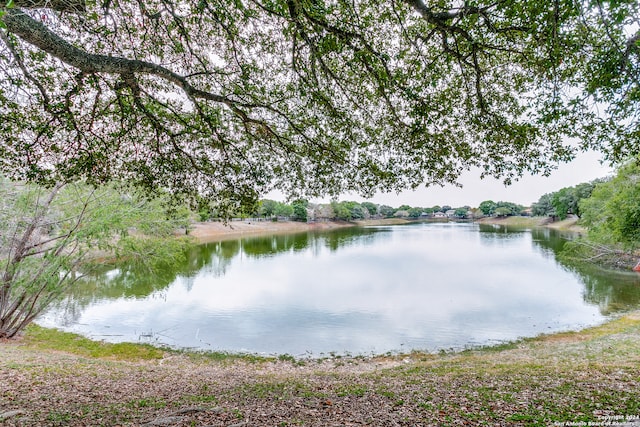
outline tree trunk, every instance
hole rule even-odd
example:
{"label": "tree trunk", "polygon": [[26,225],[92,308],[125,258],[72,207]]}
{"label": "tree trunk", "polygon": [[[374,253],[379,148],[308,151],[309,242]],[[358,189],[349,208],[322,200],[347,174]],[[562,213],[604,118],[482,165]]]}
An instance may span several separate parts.
{"label": "tree trunk", "polygon": [[[37,229],[42,226],[43,221],[48,212],[51,205],[60,190],[66,184],[60,183],[56,183],[47,196],[42,202],[35,206],[34,211],[28,223],[24,228],[21,233],[15,233],[16,237],[21,236],[15,239],[9,252],[4,271],[0,276],[0,338],[9,338],[15,335],[21,329],[16,326],[16,321],[23,317],[23,303],[27,297],[26,290],[19,295],[12,295],[14,292],[16,276],[20,268],[20,263],[29,256],[30,246],[30,242]],[[16,223],[16,230],[20,229],[20,225]]]}

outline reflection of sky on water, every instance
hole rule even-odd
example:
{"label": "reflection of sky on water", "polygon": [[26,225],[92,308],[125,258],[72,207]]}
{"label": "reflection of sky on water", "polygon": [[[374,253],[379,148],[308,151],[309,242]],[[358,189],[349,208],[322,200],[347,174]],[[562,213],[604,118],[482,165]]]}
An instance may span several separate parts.
{"label": "reflection of sky on water", "polygon": [[[381,228],[362,237],[345,235],[341,243],[319,244],[320,239],[310,239],[304,249],[299,246],[263,257],[254,254],[247,256],[240,247],[237,255],[226,262],[223,276],[206,267],[192,277],[179,277],[168,287],[145,298],[104,300],[91,303],[68,328],[97,338],[136,341],[143,335],[153,334],[152,340],[171,345],[217,350],[301,354],[340,353],[380,353],[399,350],[457,348],[590,325],[603,319],[596,306],[586,304],[583,297],[584,287],[578,277],[535,248],[531,233],[478,232],[477,226],[460,224],[430,224],[407,227]],[[40,321],[46,325],[60,324],[61,313],[51,312]]]}

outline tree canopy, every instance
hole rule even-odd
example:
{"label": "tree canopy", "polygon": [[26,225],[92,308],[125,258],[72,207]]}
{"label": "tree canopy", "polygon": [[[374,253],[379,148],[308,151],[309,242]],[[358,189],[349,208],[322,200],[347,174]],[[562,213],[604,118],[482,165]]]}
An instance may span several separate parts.
{"label": "tree canopy", "polygon": [[510,216],[521,215],[525,208],[521,205],[515,203],[502,201],[497,202],[497,203],[491,200],[487,200],[482,202],[481,202],[478,208],[482,213],[484,215],[490,216],[494,214],[500,216]]}
{"label": "tree canopy", "polygon": [[532,205],[532,214],[538,216],[546,216],[557,217],[562,220],[566,219],[568,215],[572,214],[580,217],[582,216],[581,205],[582,200],[588,199],[591,195],[594,187],[599,183],[604,181],[600,179],[586,183],[581,183],[575,186],[563,188],[555,192],[544,194],[537,202]]}
{"label": "tree canopy", "polygon": [[580,222],[589,229],[589,238],[598,243],[621,245],[629,250],[636,250],[640,245],[640,165],[636,162],[628,162],[619,168],[615,176],[607,181],[597,183],[590,197],[580,200],[579,205],[583,215]]}
{"label": "tree canopy", "polygon": [[525,172],[548,173],[555,163],[570,159],[575,152],[569,138],[577,140],[580,149],[596,148],[614,161],[639,153],[640,47],[637,0],[520,0],[479,1],[375,0],[336,1],[310,0],[167,1],[0,0],[0,172],[13,178],[48,183],[84,178],[95,184],[117,178],[152,189],[163,188],[186,195],[202,194],[224,204],[252,204],[266,191],[279,188],[292,198],[353,192],[363,194],[455,182],[463,170],[474,167],[508,182]]}

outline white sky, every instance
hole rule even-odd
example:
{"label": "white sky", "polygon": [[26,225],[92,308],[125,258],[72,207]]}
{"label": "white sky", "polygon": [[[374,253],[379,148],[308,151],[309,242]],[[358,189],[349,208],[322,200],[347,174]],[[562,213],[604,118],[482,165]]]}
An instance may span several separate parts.
{"label": "white sky", "polygon": [[[414,207],[425,207],[449,205],[455,208],[467,205],[471,207],[477,207],[483,200],[506,201],[528,206],[537,201],[543,194],[553,192],[565,187],[570,187],[585,182],[611,175],[613,171],[608,165],[599,163],[602,157],[600,153],[579,153],[575,160],[569,163],[560,165],[549,177],[525,175],[518,181],[507,187],[499,180],[488,178],[481,180],[479,171],[469,171],[461,177],[460,182],[464,187],[458,188],[453,186],[422,188],[412,191],[406,191],[399,194],[393,193],[380,193],[368,200],[374,203],[397,207],[404,204]],[[344,194],[339,200],[354,200],[360,202],[367,200],[356,195]],[[263,197],[278,200],[283,200],[282,194],[271,193]],[[328,200],[310,200],[314,202],[327,203]]]}
{"label": "white sky", "polygon": [[[568,187],[611,175],[613,171],[607,164],[601,164],[601,153],[579,153],[574,161],[566,164],[561,164],[549,177],[526,175],[516,182],[509,186],[505,186],[502,181],[492,178],[487,178],[480,180],[480,171],[469,171],[461,177],[460,182],[464,187],[458,188],[453,186],[422,188],[412,191],[406,191],[399,194],[391,193],[375,195],[370,201],[395,207],[405,204],[414,207],[430,207],[436,205],[458,207],[466,205],[477,207],[483,200],[506,201],[528,206],[537,201],[543,194],[556,191],[564,187]],[[351,200],[365,201],[358,196],[349,198],[346,194],[341,200]]]}

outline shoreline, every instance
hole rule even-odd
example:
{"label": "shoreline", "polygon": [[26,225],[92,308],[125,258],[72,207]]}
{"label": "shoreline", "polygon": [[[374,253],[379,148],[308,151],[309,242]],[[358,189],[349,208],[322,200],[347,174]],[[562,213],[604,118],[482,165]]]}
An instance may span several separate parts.
{"label": "shoreline", "polygon": [[200,222],[193,224],[188,235],[195,237],[199,243],[207,243],[253,236],[261,236],[273,234],[287,234],[302,233],[311,231],[330,230],[354,226],[354,224],[346,222],[330,222],[308,223],[289,221],[230,221],[226,224],[222,222],[213,221],[211,222]]}
{"label": "shoreline", "polygon": [[200,243],[207,243],[247,237],[268,235],[273,234],[289,234],[319,231],[326,231],[344,228],[363,226],[408,224],[414,222],[400,219],[377,219],[351,222],[343,221],[302,222],[290,221],[254,221],[250,220],[236,221],[230,221],[226,224],[220,221],[202,222],[194,223],[188,234],[194,237]]}
{"label": "shoreline", "polygon": [[[637,417],[640,385],[640,311],[633,311],[612,319],[601,325],[574,332],[563,332],[460,352],[420,353],[366,357],[338,357],[319,360],[298,360],[286,355],[271,358],[183,352],[161,349],[150,354],[148,346],[135,344],[124,346],[92,342],[66,334],[67,347],[53,344],[59,331],[30,331],[23,339],[0,343],[0,423],[10,426],[49,425],[82,426],[86,425],[153,426],[229,426],[276,425],[289,426],[366,425],[384,427],[391,425],[588,425],[595,425],[606,416]],[[122,349],[134,347],[129,353]],[[566,424],[578,421],[585,424]]]}
{"label": "shoreline", "polygon": [[491,224],[507,226],[530,228],[542,227],[575,233],[582,234],[586,233],[586,229],[583,227],[577,224],[579,219],[576,217],[571,217],[564,220],[556,221],[551,221],[550,218],[544,217],[524,217],[513,216],[504,218],[492,217],[485,217],[474,221],[481,224]]}
{"label": "shoreline", "polygon": [[[188,234],[196,239],[200,244],[241,238],[245,237],[262,236],[274,234],[289,234],[319,231],[327,231],[344,228],[357,227],[399,225],[406,225],[418,223],[441,222],[443,220],[423,219],[383,218],[379,219],[358,220],[349,222],[343,221],[300,222],[292,221],[258,221],[248,220],[224,222],[220,221],[200,222],[193,223]],[[577,218],[570,218],[563,221],[549,222],[548,218],[538,217],[508,217],[504,218],[487,217],[472,221],[476,223],[531,228],[544,227],[583,234],[585,229],[577,225]]]}

